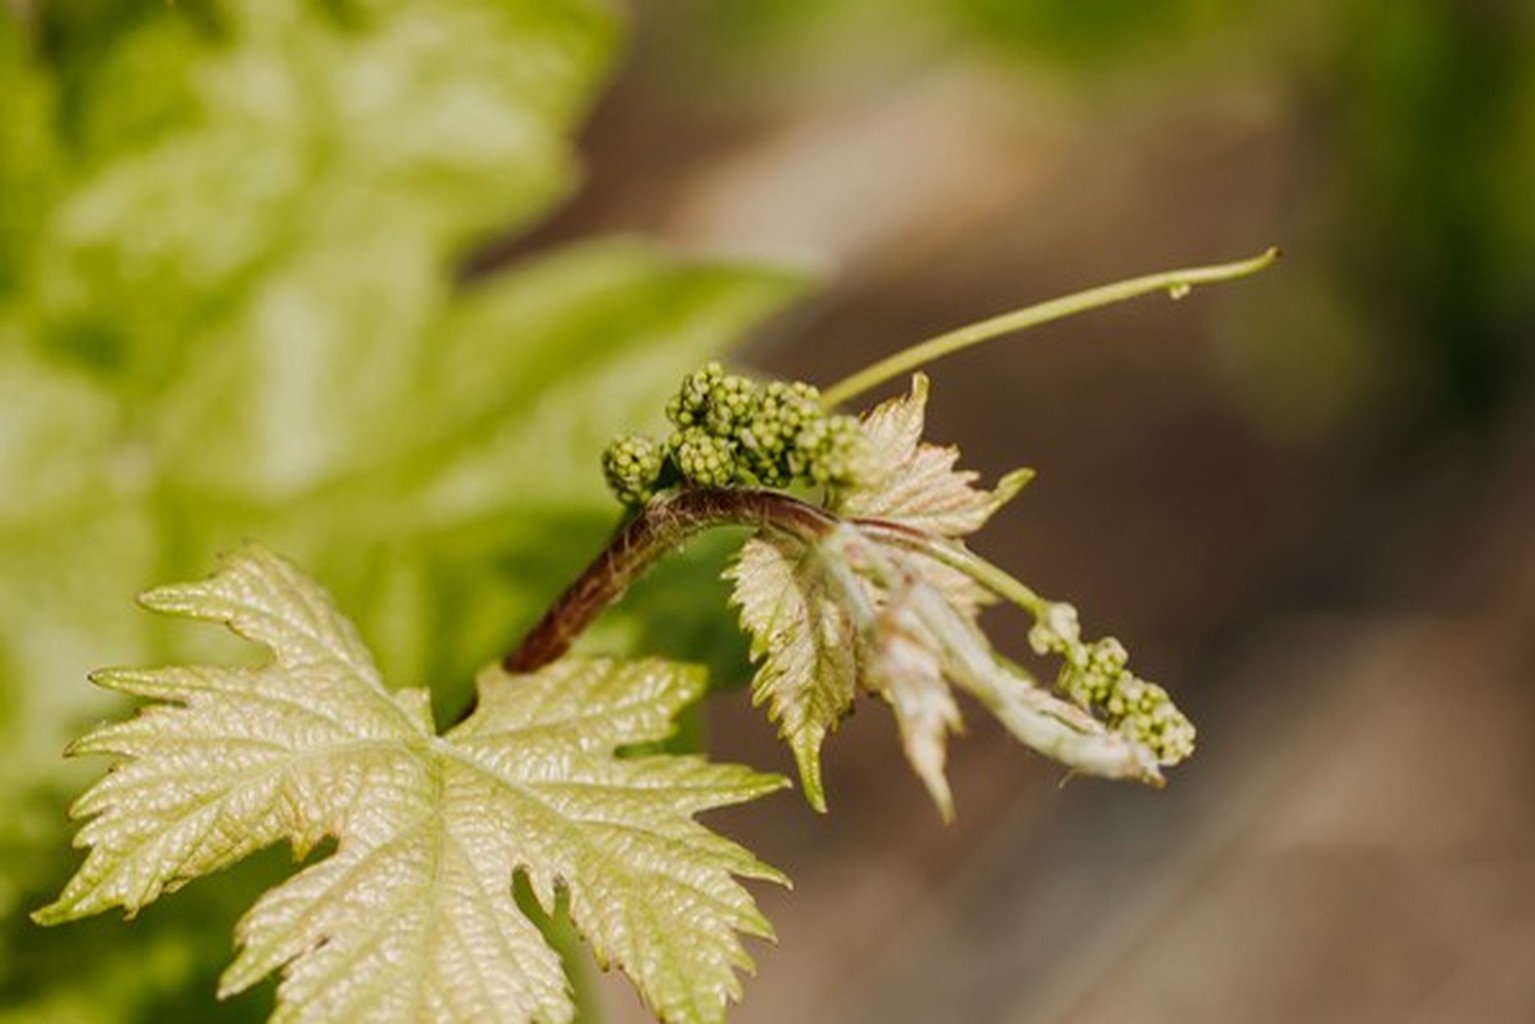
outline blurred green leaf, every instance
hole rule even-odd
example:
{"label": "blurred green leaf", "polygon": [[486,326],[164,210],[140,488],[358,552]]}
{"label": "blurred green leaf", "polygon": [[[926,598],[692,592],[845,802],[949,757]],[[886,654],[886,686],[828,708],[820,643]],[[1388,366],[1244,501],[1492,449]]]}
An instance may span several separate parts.
{"label": "blurred green leaf", "polygon": [[659,408],[678,376],[794,296],[800,284],[785,272],[694,263],[627,240],[580,245],[463,286],[457,270],[475,243],[532,225],[575,185],[569,135],[602,75],[616,35],[606,6],[583,0],[447,0],[427,6],[376,0],[236,0],[163,4],[45,1],[0,9],[0,597],[0,780],[14,803],[0,822],[0,971],[0,1001],[23,1019],[168,1020],[202,1018],[237,901],[210,895],[196,912],[150,915],[129,949],[88,928],[71,944],[35,947],[18,913],[64,877],[63,807],[80,777],[59,755],[66,739],[116,707],[83,679],[97,665],[196,656],[202,642],[125,610],[122,599],[156,580],[197,573],[216,553],[256,537],[309,566],[350,609],[390,677],[431,687],[440,715],[464,706],[475,667],[510,643],[598,546],[617,518],[596,461],[605,439]]}
{"label": "blurred green leaf", "polygon": [[1250,11],[1234,0],[1016,0],[740,0],[727,4],[698,0],[685,0],[673,23],[692,59],[723,76],[741,72],[781,76],[785,65],[821,62],[834,64],[904,43],[926,50],[935,38],[1001,58],[1051,64],[1065,69],[1120,72],[1129,64],[1152,63],[1189,50],[1191,44]]}

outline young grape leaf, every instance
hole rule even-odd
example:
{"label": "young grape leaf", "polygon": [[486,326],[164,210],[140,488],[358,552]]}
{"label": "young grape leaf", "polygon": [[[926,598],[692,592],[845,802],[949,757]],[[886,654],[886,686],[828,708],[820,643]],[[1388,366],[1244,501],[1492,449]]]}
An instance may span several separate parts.
{"label": "young grape leaf", "polygon": [[817,811],[827,810],[819,756],[821,745],[852,707],[857,685],[856,634],[835,590],[825,575],[826,566],[815,547],[781,534],[767,533],[747,540],[726,575],[734,582],[732,601],[738,606],[742,625],[751,637],[751,657],[761,663],[752,683],[753,704],[767,703],[770,717],[779,723],[780,734],[794,754],[806,798]]}
{"label": "young grape leaf", "polygon": [[944,667],[940,646],[920,613],[922,580],[914,579],[892,593],[873,621],[866,686],[885,697],[893,711],[907,759],[946,819],[953,814],[953,798],[945,773],[947,736],[962,730],[963,722],[952,692],[943,675]]}
{"label": "young grape leaf", "polygon": [[220,994],[235,993],[280,970],[278,1021],[566,1021],[574,1012],[558,957],[512,899],[513,874],[522,871],[546,911],[566,892],[571,916],[603,964],[615,963],[631,977],[645,1002],[666,1022],[722,1021],[726,1002],[740,995],[737,969],[751,969],[739,933],[771,937],[771,929],[735,876],[784,882],[781,874],[692,819],[700,811],[755,799],[786,784],[781,778],[687,756],[615,757],[616,749],[665,738],[675,712],[703,692],[702,672],[662,661],[565,660],[536,673],[512,677],[493,667],[481,674],[478,709],[460,725],[438,736],[424,690],[387,691],[362,640],[320,587],[273,554],[248,546],[207,581],[152,590],[142,601],[161,613],[217,622],[271,651],[271,662],[256,668],[193,666],[99,672],[101,685],[155,701],[129,721],[105,726],[76,743],[73,752],[107,754],[122,759],[73,808],[89,856],[57,901],[35,915],[43,924],[73,920],[120,904],[131,915],[159,896],[286,838],[301,858],[330,836],[335,851],[262,897],[237,927],[242,952],[224,976]]}
{"label": "young grape leaf", "polygon": [[957,539],[979,530],[996,510],[1014,497],[1033,475],[1031,470],[1018,470],[1004,476],[995,489],[989,491],[974,485],[979,475],[973,471],[954,469],[960,453],[956,446],[941,446],[922,441],[929,384],[926,374],[914,374],[910,395],[887,400],[860,419],[867,450],[864,481],[841,495],[833,509],[846,517],[889,521],[938,537]]}
{"label": "young grape leaf", "polygon": [[[915,644],[909,617],[900,620],[899,609],[887,608],[882,617],[890,642],[859,650],[863,642],[844,605],[861,597],[865,585],[846,578],[841,586],[831,585],[827,573],[836,560],[815,546],[783,533],[749,539],[729,572],[743,628],[752,636],[752,658],[760,663],[753,682],[754,701],[765,704],[795,756],[806,797],[817,810],[826,810],[818,755],[825,738],[849,711],[860,686],[883,694],[895,710],[911,761],[943,809],[950,804],[943,772],[943,737],[960,726],[959,714],[933,659]],[[1022,470],[1006,476],[993,492],[975,487],[976,473],[954,469],[959,450],[922,441],[928,385],[926,375],[916,374],[910,395],[883,402],[860,420],[865,446],[861,483],[836,494],[832,509],[845,516],[878,520],[930,536],[956,539],[977,529],[1027,482],[1031,473]],[[953,604],[971,616],[993,596],[962,573],[916,552],[902,557]],[[931,670],[903,671],[921,665]]]}
{"label": "young grape leaf", "polygon": [[[925,662],[909,653],[898,661],[908,671],[873,673],[866,685],[882,691],[897,715],[908,757],[946,814],[950,803],[942,772],[943,738],[958,725],[958,715],[949,708],[944,675],[974,694],[1025,743],[1083,772],[1160,783],[1159,766],[1174,765],[1192,753],[1194,729],[1161,688],[1128,672],[1124,649],[1112,637],[1090,643],[1081,640],[1072,607],[1031,596],[1029,606],[1037,621],[1029,640],[1038,653],[1059,655],[1063,663],[1055,688],[1070,704],[1042,691],[1024,671],[995,657],[976,624],[976,611],[995,596],[952,565],[953,559],[973,558],[961,542],[1029,482],[1033,472],[1024,469],[1005,475],[991,492],[975,486],[976,473],[954,469],[959,451],[921,442],[928,380],[917,373],[910,395],[883,403],[862,420],[873,463],[867,483],[843,496],[839,512],[922,535],[926,544],[901,547],[862,536],[863,559],[878,564],[876,592],[869,599],[886,609],[872,628],[882,638],[871,645],[928,643],[928,670],[913,670]],[[943,562],[928,553],[934,545],[944,547],[951,558]],[[905,625],[891,626],[897,615]]]}
{"label": "young grape leaf", "polygon": [[[860,421],[865,443],[863,482],[835,496],[830,509],[842,518],[824,537],[812,538],[767,531],[748,541],[731,570],[735,601],[759,666],[753,684],[755,700],[766,703],[795,755],[808,799],[818,810],[826,807],[818,759],[821,745],[862,691],[882,697],[894,713],[908,760],[946,818],[954,805],[945,774],[947,738],[963,726],[951,686],[972,694],[1025,744],[1080,772],[1159,783],[1159,765],[1174,764],[1191,750],[1192,729],[1161,689],[1128,673],[1117,642],[1083,643],[1075,632],[1037,626],[1030,638],[1041,653],[1058,654],[1065,663],[1058,687],[1068,700],[1049,693],[1027,672],[997,655],[977,624],[977,612],[997,595],[959,565],[984,566],[961,543],[1029,480],[1028,470],[1007,474],[993,491],[975,486],[976,473],[955,469],[959,451],[922,441],[927,379],[918,374],[909,395],[879,405]],[[1036,612],[1066,607],[1035,599]]]}
{"label": "young grape leaf", "polygon": [[[925,374],[914,374],[910,394],[885,401],[860,419],[868,449],[864,481],[837,496],[836,511],[853,518],[875,519],[956,542],[980,529],[1000,507],[1012,499],[1031,479],[1034,471],[1022,468],[1005,475],[991,491],[976,486],[978,473],[954,468],[959,455],[958,447],[935,445],[922,440],[929,383]],[[911,555],[924,577],[970,615],[994,600],[993,595],[963,574],[924,555]]]}

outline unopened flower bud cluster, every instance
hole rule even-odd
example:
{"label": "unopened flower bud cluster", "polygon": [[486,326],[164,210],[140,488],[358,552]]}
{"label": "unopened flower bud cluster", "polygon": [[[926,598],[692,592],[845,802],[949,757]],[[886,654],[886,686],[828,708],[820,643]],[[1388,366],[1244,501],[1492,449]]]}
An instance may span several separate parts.
{"label": "unopened flower bud cluster", "polygon": [[1101,718],[1106,725],[1149,749],[1162,765],[1176,764],[1193,753],[1195,732],[1193,725],[1175,705],[1164,688],[1136,676],[1127,669],[1128,654],[1118,640],[1111,637],[1088,643],[1082,642],[1076,612],[1070,604],[1053,603],[1029,633],[1030,644],[1037,653],[1061,655],[1064,662],[1055,686],[1066,698]]}
{"label": "unopened flower bud cluster", "polygon": [[662,442],[639,434],[619,437],[604,452],[603,465],[608,484],[618,498],[627,505],[641,505],[660,489],[675,484],[708,487],[737,485],[782,488],[796,483],[833,489],[845,488],[857,483],[864,457],[864,439],[855,417],[827,413],[820,404],[819,391],[809,384],[775,381],[763,385],[743,376],[728,374],[713,361],[684,378],[676,395],[667,403],[666,414],[675,430]]}

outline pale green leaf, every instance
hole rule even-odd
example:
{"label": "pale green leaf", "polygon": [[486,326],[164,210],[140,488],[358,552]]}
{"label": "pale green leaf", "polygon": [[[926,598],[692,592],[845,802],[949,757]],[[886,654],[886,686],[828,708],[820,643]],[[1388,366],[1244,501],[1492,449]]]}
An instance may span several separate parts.
{"label": "pale green leaf", "polygon": [[741,625],[751,637],[751,657],[760,664],[751,685],[754,704],[765,704],[795,757],[806,798],[818,811],[827,809],[819,757],[824,740],[851,708],[858,684],[857,637],[835,583],[826,576],[828,564],[817,547],[780,534],[768,533],[747,540],[727,574],[734,584],[732,599],[739,609]]}
{"label": "pale green leaf", "polygon": [[[838,495],[837,510],[848,517],[880,520],[957,542],[981,528],[993,513],[1020,491],[1032,477],[1032,470],[1018,470],[1004,476],[992,491],[976,486],[978,473],[954,468],[959,456],[958,447],[934,445],[923,440],[929,383],[927,376],[914,374],[910,394],[885,401],[861,418],[868,460],[864,483]],[[912,554],[925,579],[945,593],[954,604],[972,614],[995,597],[962,573],[925,556]]]}
{"label": "pale green leaf", "polygon": [[1017,494],[1033,474],[1021,469],[1005,476],[993,490],[976,487],[977,473],[954,468],[960,454],[956,447],[933,445],[922,440],[929,380],[922,374],[915,374],[910,394],[884,402],[861,419],[869,452],[866,482],[843,493],[835,510],[849,517],[891,521],[936,537],[960,538],[979,530],[997,509]]}
{"label": "pale green leaf", "polygon": [[771,929],[735,876],[782,881],[781,875],[692,819],[695,813],[764,796],[784,780],[691,757],[616,757],[615,750],[664,738],[675,713],[704,689],[700,671],[662,662],[563,661],[532,675],[481,674],[479,707],[465,722],[439,737],[421,690],[388,691],[356,632],[320,588],[279,558],[252,546],[206,582],[151,590],[143,603],[164,613],[218,622],[271,651],[271,661],[255,669],[194,666],[101,672],[98,683],[153,701],[133,719],[101,728],[76,744],[76,752],[113,755],[119,763],[75,804],[88,859],[57,901],[36,915],[50,924],[121,906],[131,914],[164,893],[284,839],[302,856],[329,836],[335,851],[262,897],[237,928],[242,950],[221,984],[226,995],[280,971],[277,1021],[565,1021],[574,1012],[557,956],[512,899],[512,875],[524,871],[546,911],[566,892],[571,916],[601,959],[629,973],[644,1000],[666,1021],[721,1021],[727,1001],[740,995],[737,970],[751,968],[738,933],[770,937]]}
{"label": "pale green leaf", "polygon": [[[753,684],[754,700],[765,703],[795,755],[807,799],[820,810],[826,807],[818,754],[825,739],[847,713],[860,689],[881,695],[894,710],[908,757],[944,814],[952,813],[952,801],[944,774],[946,737],[961,726],[959,713],[944,677],[943,661],[921,625],[888,593],[861,580],[837,550],[770,533],[747,542],[731,572],[742,625],[752,638],[752,656],[760,663]],[[927,378],[917,374],[910,395],[885,402],[860,419],[865,443],[863,483],[836,494],[833,510],[851,519],[876,520],[926,536],[953,541],[976,530],[1029,480],[1027,470],[1008,475],[991,491],[976,487],[977,474],[955,469],[959,450],[923,442]],[[994,596],[963,573],[917,551],[890,554],[969,620]]]}
{"label": "pale green leaf", "polygon": [[870,624],[864,685],[885,698],[893,710],[907,759],[945,818],[953,817],[953,800],[945,770],[948,735],[962,730],[962,718],[945,677],[941,647],[922,618],[920,580],[911,580],[889,596]]}

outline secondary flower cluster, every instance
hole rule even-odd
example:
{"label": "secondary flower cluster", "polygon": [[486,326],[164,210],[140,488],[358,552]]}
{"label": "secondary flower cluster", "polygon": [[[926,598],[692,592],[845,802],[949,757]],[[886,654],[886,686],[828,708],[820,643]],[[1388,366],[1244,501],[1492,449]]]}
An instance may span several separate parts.
{"label": "secondary flower cluster", "polygon": [[1029,634],[1030,645],[1040,654],[1058,654],[1064,661],[1055,687],[1064,697],[1103,720],[1106,725],[1149,749],[1163,766],[1179,763],[1193,752],[1195,729],[1161,686],[1139,678],[1127,669],[1128,654],[1118,640],[1111,637],[1088,643],[1081,640],[1076,611],[1069,603],[1053,602]]}
{"label": "secondary flower cluster", "polygon": [[641,505],[662,488],[675,485],[714,486],[742,485],[782,488],[797,484],[834,489],[850,487],[858,480],[864,459],[864,438],[856,417],[829,413],[821,405],[818,389],[806,383],[777,381],[761,384],[742,376],[726,373],[718,362],[712,362],[685,377],[677,393],[667,404],[666,414],[674,429],[663,441],[639,434],[620,436],[603,453],[603,469],[610,488],[625,505]]}

